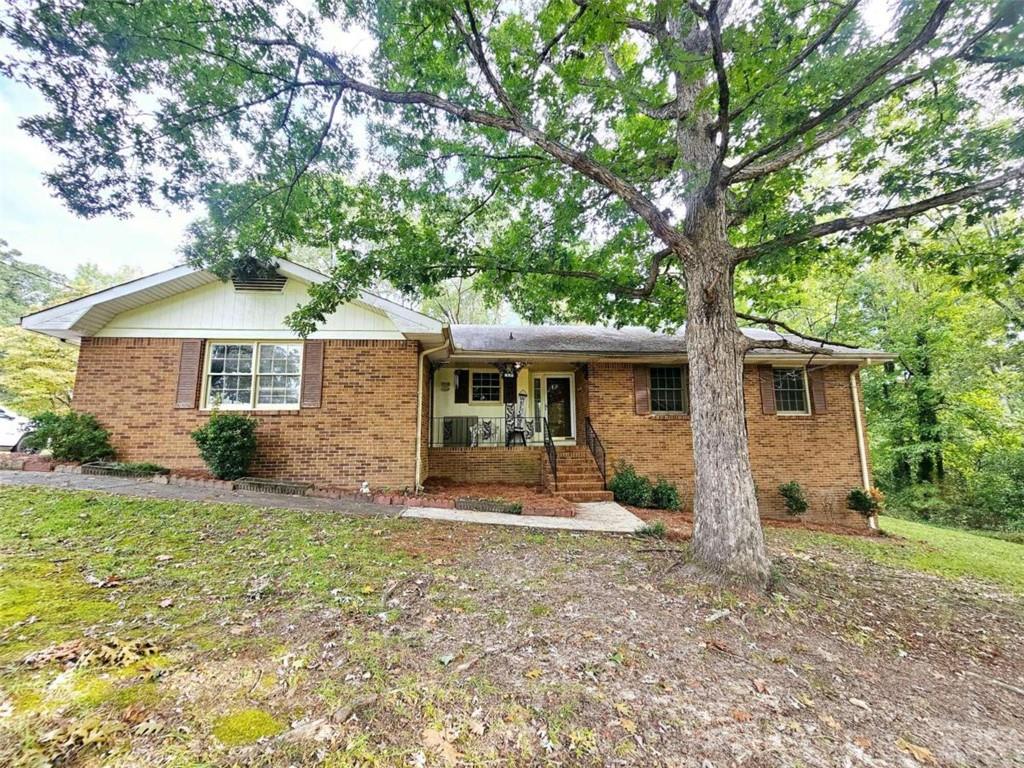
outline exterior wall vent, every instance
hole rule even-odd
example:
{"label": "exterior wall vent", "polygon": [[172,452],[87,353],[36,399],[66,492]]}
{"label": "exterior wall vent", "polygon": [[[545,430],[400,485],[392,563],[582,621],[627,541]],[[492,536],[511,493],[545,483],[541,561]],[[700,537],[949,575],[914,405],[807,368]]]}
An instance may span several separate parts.
{"label": "exterior wall vent", "polygon": [[264,276],[234,276],[231,278],[235,290],[249,292],[281,292],[287,282],[287,278],[279,274],[275,274]]}

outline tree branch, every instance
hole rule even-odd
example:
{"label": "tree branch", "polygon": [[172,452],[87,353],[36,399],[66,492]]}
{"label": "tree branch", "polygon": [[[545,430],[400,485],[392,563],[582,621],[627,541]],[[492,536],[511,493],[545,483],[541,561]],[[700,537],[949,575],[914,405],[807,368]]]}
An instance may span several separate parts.
{"label": "tree branch", "polygon": [[750,247],[739,249],[735,258],[737,263],[755,258],[765,253],[840,232],[859,229],[895,220],[911,218],[937,207],[956,204],[999,188],[1013,181],[1024,178],[1024,166],[1004,174],[942,194],[897,207],[884,209],[860,216],[841,217],[820,223],[799,231]]}
{"label": "tree branch", "polygon": [[[735,315],[739,318],[756,324],[768,326],[774,330],[780,329],[786,333],[792,335],[797,336],[806,341],[821,345],[827,345],[838,346],[851,349],[858,349],[857,345],[852,345],[831,340],[827,338],[814,336],[798,331],[791,326],[781,321],[771,318],[758,316],[737,311]],[[757,341],[756,346],[761,346],[764,341]]]}
{"label": "tree branch", "polygon": [[711,0],[705,17],[708,24],[711,39],[712,55],[717,85],[718,115],[715,128],[720,138],[717,153],[711,167],[705,193],[706,198],[717,194],[723,168],[729,145],[729,115],[730,91],[724,57],[721,26],[719,15],[719,0]]}
{"label": "tree branch", "polygon": [[762,96],[779,83],[802,64],[817,50],[829,41],[842,23],[846,20],[861,0],[851,0],[843,6],[830,23],[819,35],[812,40],[773,78],[762,88],[748,99],[742,105],[731,112],[729,116],[729,120],[735,120],[756,103]]}
{"label": "tree branch", "polygon": [[780,149],[796,138],[805,134],[844,111],[858,95],[873,85],[884,76],[904,63],[911,55],[925,46],[933,39],[954,0],[940,0],[926,23],[910,42],[890,57],[878,65],[867,75],[842,95],[833,99],[832,103],[816,115],[807,119],[746,157],[730,169],[726,176],[727,179],[758,160]]}
{"label": "tree branch", "polygon": [[725,183],[729,185],[753,180],[785,168],[800,158],[812,153],[819,148],[839,138],[853,127],[871,106],[884,100],[900,90],[924,78],[929,70],[921,70],[905,77],[894,83],[888,88],[850,110],[831,126],[814,137],[811,141],[794,147],[762,162],[742,168],[738,166],[726,174]]}

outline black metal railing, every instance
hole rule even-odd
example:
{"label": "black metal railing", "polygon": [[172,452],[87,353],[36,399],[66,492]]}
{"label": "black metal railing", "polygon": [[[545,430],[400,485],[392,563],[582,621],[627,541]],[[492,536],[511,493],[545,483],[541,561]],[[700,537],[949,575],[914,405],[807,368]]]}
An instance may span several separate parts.
{"label": "black metal railing", "polygon": [[430,447],[458,447],[505,446],[505,418],[501,416],[447,416],[431,418]]}
{"label": "black metal railing", "polygon": [[557,450],[549,429],[548,421],[545,417],[542,421],[544,445],[546,452],[552,478],[553,489],[558,490],[557,477]]}
{"label": "black metal railing", "polygon": [[586,443],[596,463],[606,488],[607,485],[606,466],[606,456],[604,447],[592,424],[590,417],[585,417],[585,435]]}

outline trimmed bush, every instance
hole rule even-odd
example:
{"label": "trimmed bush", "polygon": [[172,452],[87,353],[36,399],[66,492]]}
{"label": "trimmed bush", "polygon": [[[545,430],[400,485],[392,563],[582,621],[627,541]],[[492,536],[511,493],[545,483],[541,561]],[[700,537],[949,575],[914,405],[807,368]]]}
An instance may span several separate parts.
{"label": "trimmed bush", "polygon": [[797,481],[790,481],[779,486],[778,490],[784,501],[788,513],[794,516],[798,516],[805,513],[808,508],[808,503],[802,487]]}
{"label": "trimmed bush", "polygon": [[881,493],[875,489],[867,490],[860,488],[854,488],[849,493],[847,497],[847,507],[852,510],[857,512],[865,517],[870,517],[878,513],[880,506],[880,500]]}
{"label": "trimmed bush", "polygon": [[115,452],[109,443],[109,432],[103,428],[92,414],[72,412],[60,414],[52,412],[45,412],[34,417],[28,426],[32,432],[24,441],[24,445],[33,450],[41,450],[49,448],[54,459],[61,461],[75,461],[84,463],[108,459],[114,456]]}
{"label": "trimmed bush", "polygon": [[243,415],[214,412],[207,424],[193,431],[191,435],[199,449],[200,456],[213,475],[219,479],[232,480],[245,476],[256,453],[256,420]]}
{"label": "trimmed bush", "polygon": [[654,508],[675,511],[680,509],[681,503],[677,487],[663,478],[658,478],[652,489],[652,493],[651,506]]}
{"label": "trimmed bush", "polygon": [[621,461],[616,464],[614,477],[608,482],[608,488],[613,494],[616,501],[639,507],[650,507],[652,503],[653,487],[649,479],[637,473],[634,467],[627,463]]}

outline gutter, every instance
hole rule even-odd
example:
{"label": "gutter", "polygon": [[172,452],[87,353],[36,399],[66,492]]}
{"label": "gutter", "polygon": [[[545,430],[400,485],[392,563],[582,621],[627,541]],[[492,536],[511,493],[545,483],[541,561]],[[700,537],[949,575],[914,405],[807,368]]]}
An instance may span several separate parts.
{"label": "gutter", "polygon": [[422,418],[423,402],[423,388],[424,364],[428,355],[449,348],[449,338],[445,332],[445,341],[439,346],[423,350],[419,356],[417,387],[416,434],[415,466],[414,481],[414,491],[419,491],[421,487],[421,466],[423,422]]}
{"label": "gutter", "polygon": [[[856,436],[862,483],[865,492],[871,489],[871,481],[867,458],[866,444],[860,405],[858,381],[859,368],[855,368],[850,375],[850,382],[853,404]],[[873,515],[869,520],[869,526],[873,531],[878,529],[877,515]]]}

